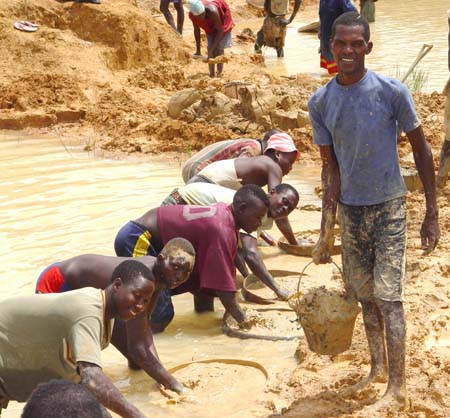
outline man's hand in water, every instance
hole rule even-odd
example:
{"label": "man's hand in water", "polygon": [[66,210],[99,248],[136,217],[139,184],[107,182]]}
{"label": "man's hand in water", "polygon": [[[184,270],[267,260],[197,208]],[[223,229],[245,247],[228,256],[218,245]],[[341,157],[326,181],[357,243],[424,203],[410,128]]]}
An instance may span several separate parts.
{"label": "man's hand in water", "polygon": [[312,257],[315,264],[323,264],[330,263],[332,260],[331,256],[334,246],[334,236],[328,237],[323,237],[321,234],[319,239],[312,251]]}
{"label": "man's hand in water", "polygon": [[179,394],[179,395],[183,395],[188,393],[189,391],[190,390],[181,384],[182,383],[177,382],[169,389],[171,390]]}
{"label": "man's hand in water", "polygon": [[276,294],[279,300],[284,301],[286,301],[288,298],[290,294],[288,290],[280,288],[276,292]]}
{"label": "man's hand in water", "polygon": [[239,328],[247,330],[249,330],[252,326],[253,325],[250,320],[246,317],[243,317],[245,318],[238,323]]}

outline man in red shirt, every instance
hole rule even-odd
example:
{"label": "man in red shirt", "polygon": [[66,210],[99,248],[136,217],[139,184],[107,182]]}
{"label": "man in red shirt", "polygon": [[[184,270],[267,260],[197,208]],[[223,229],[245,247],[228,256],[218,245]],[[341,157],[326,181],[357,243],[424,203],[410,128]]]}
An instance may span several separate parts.
{"label": "man in red shirt", "polygon": [[196,252],[196,258],[193,272],[187,281],[174,289],[161,293],[151,317],[152,332],[162,332],[174,316],[171,295],[189,292],[193,293],[195,310],[199,312],[213,309],[213,298],[218,296],[226,310],[240,323],[244,326],[246,318],[236,299],[235,267],[234,262],[237,253],[238,239],[238,231],[242,229],[249,233],[257,230],[268,210],[269,200],[266,194],[259,186],[251,184],[241,187],[235,194],[232,204],[218,203],[208,206],[177,205],[160,207],[152,209],[139,218],[124,225],[115,238],[115,251],[118,256],[130,256],[157,255],[163,246],[174,237],[184,238],[191,242]]}
{"label": "man in red shirt", "polygon": [[[206,32],[207,40],[208,60],[214,58],[224,55],[224,49],[232,46],[232,40],[231,31],[234,24],[228,4],[223,0],[189,0],[189,17],[193,23],[195,42],[196,40],[196,51],[194,56],[201,56],[200,27]],[[210,77],[220,77],[223,71],[223,63],[217,63],[217,73],[215,73],[215,64],[209,64],[209,69]]]}

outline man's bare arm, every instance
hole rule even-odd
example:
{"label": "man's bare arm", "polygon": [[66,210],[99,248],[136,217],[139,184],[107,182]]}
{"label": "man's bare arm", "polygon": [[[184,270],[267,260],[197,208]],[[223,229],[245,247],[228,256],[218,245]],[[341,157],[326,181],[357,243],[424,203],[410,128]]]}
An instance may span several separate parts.
{"label": "man's bare arm", "polygon": [[81,380],[81,384],[85,385],[94,395],[99,402],[106,408],[116,413],[120,416],[126,418],[145,418],[145,415],[129,402],[125,398],[122,394],[105,375],[99,366],[85,362],[78,362],[77,365]]}
{"label": "man's bare arm", "polygon": [[132,320],[126,322],[128,357],[141,368],[150,376],[166,388],[174,391],[180,393],[185,390],[184,386],[177,381],[164,367],[159,360],[154,343],[152,332],[148,322],[149,318],[148,314],[144,313]]}
{"label": "man's bare arm", "polygon": [[337,205],[340,191],[340,179],[339,168],[334,151],[333,146],[319,146],[322,162],[322,209],[321,230],[319,239],[314,248],[312,253],[313,261],[317,264],[321,264],[331,262],[331,256],[334,244],[334,226],[336,218]]}
{"label": "man's bare arm", "polygon": [[196,45],[196,50],[195,55],[201,55],[201,38],[200,29],[197,25],[193,24],[193,28],[195,41]]}
{"label": "man's bare arm", "polygon": [[415,163],[421,180],[423,185],[426,201],[426,214],[420,231],[422,243],[422,248],[427,252],[433,251],[439,241],[440,235],[440,231],[438,221],[438,209],[436,199],[435,175],[433,159],[430,147],[424,136],[423,130],[421,126],[406,134],[412,147]]}
{"label": "man's bare arm", "polygon": [[236,299],[236,295],[235,292],[217,291],[217,295],[225,308],[226,312],[230,314],[238,323],[242,323],[246,320],[245,315],[238,303]]}
{"label": "man's bare arm", "polygon": [[274,292],[280,300],[286,300],[289,294],[289,292],[279,286],[268,271],[260,254],[257,248],[257,240],[250,235],[242,233],[240,234],[243,250],[244,258],[254,275],[259,278],[262,282]]}

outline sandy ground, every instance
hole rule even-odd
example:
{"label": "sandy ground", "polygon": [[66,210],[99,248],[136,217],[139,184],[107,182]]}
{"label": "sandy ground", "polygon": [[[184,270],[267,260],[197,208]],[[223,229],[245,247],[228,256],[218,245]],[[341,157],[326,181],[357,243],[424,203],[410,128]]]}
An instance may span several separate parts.
{"label": "sandy ground", "polygon": [[[311,130],[303,115],[309,94],[327,80],[315,79],[300,74],[289,78],[266,75],[261,57],[251,54],[252,34],[261,23],[259,11],[250,8],[241,0],[232,0],[231,5],[236,24],[234,39],[236,46],[232,51],[222,79],[209,79],[206,64],[190,58],[194,49],[191,28],[187,19],[183,39],[170,29],[157,14],[156,3],[142,0],[105,0],[101,6],[44,0],[11,0],[0,4],[0,53],[3,58],[0,63],[0,129],[52,130],[84,139],[87,149],[97,148],[120,153],[189,153],[215,141],[243,136],[256,137],[273,126],[286,130],[295,138],[304,161],[318,163],[318,153],[311,140]],[[450,209],[448,205],[450,190],[449,184],[439,198],[442,236],[439,246],[431,255],[423,256],[420,247],[419,229],[424,212],[424,198],[420,192],[408,193],[409,228],[408,265],[405,305],[408,323],[407,374],[410,405],[407,411],[373,414],[366,408],[383,393],[384,384],[376,384],[353,399],[340,397],[337,390],[367,374],[370,362],[360,316],[357,321],[351,349],[339,356],[318,356],[299,346],[299,366],[291,375],[280,377],[294,389],[296,399],[283,415],[289,417],[387,416],[392,417],[449,417],[450,332],[449,317],[450,295],[448,280],[450,276],[449,248]],[[441,128],[444,99],[441,94],[414,94],[418,111],[437,163],[442,136]],[[13,29],[12,22],[24,19],[40,22],[41,29],[33,34],[19,32]],[[399,142],[399,152],[403,165],[412,166],[414,162],[405,136]],[[304,13],[315,14],[314,1],[306,1]],[[179,119],[168,116],[169,101]],[[228,83],[240,81],[240,88]]]}

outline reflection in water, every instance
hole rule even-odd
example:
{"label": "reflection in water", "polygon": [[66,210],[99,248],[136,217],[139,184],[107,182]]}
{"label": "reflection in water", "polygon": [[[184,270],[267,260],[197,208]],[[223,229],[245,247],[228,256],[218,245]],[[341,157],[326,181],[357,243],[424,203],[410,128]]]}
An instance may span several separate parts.
{"label": "reflection in water", "polygon": [[[33,293],[36,279],[43,268],[56,261],[84,253],[113,254],[113,240],[118,229],[128,220],[139,216],[150,208],[157,206],[173,188],[181,183],[181,170],[179,161],[163,162],[157,158],[146,162],[130,160],[122,161],[95,158],[76,147],[64,146],[58,138],[14,138],[4,133],[1,139],[0,159],[3,173],[0,179],[0,217],[2,221],[0,236],[0,297],[18,294]],[[162,361],[168,368],[188,361],[212,358],[242,358],[262,363],[272,377],[279,373],[287,375],[296,364],[293,355],[297,342],[244,341],[224,336],[220,328],[223,311],[218,301],[216,313],[200,315],[193,314],[192,296],[188,294],[175,297],[175,319],[166,332],[156,337],[156,344]],[[194,404],[168,405],[151,380],[142,372],[129,371],[124,358],[111,346],[103,354],[105,371],[121,389],[129,399],[153,417],[213,417],[211,409]],[[232,404],[232,411],[217,411],[218,416],[258,417],[268,415],[267,402],[274,399],[277,405],[285,405],[290,402],[269,391],[262,391],[252,399],[244,398]],[[296,186],[301,195],[301,204],[319,204],[312,188],[319,184],[318,171],[309,167],[297,168],[284,180]],[[309,259],[282,254],[278,248],[261,248],[269,268],[299,271]],[[319,212],[294,211],[291,216],[294,230],[317,228]],[[2,417],[19,417],[23,404],[12,403]],[[273,231],[274,237],[279,237],[279,231]]]}
{"label": "reflection in water", "polygon": [[[411,0],[407,1],[380,1],[376,3],[376,22],[371,24],[371,39],[374,44],[374,50],[367,56],[366,63],[368,68],[382,73],[389,76],[398,77],[398,70],[403,75],[415,59],[423,44],[433,44],[434,48],[421,62],[417,68],[421,69],[428,74],[428,81],[423,91],[436,91],[441,92],[448,78],[447,55],[448,48],[447,41],[448,28],[447,17],[447,11],[450,7],[450,2],[441,0]],[[326,71],[319,69],[319,55],[317,51],[319,46],[319,41],[316,34],[306,33],[298,33],[297,28],[309,22],[300,12],[293,24],[288,27],[284,59],[277,59],[275,50],[269,47],[265,52],[265,61],[270,73],[285,75],[290,75],[302,72],[311,73],[317,76],[326,75]],[[310,20],[318,20],[318,11],[317,16]]]}

